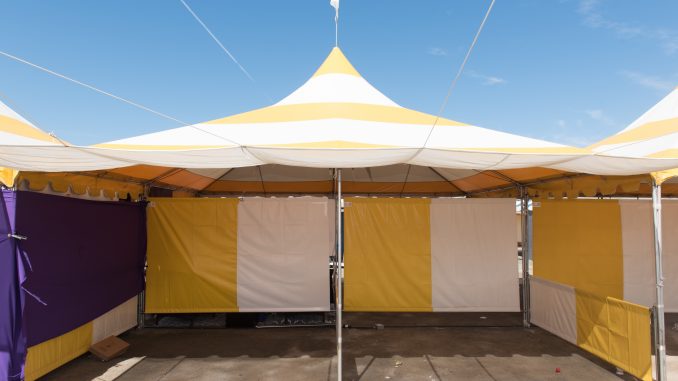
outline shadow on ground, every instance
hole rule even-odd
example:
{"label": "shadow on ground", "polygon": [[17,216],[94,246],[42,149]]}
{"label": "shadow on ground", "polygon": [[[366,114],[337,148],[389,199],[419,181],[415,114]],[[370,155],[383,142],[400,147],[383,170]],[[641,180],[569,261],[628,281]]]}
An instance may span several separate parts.
{"label": "shadow on ground", "polygon": [[[468,314],[462,318],[459,314],[347,314],[346,323],[355,328],[344,329],[344,380],[542,380],[546,379],[569,380],[618,380],[612,366],[537,327],[527,329],[517,326],[520,322],[520,314]],[[133,330],[120,336],[131,344],[130,350],[114,362],[102,363],[90,355],[85,355],[46,376],[44,380],[91,380],[99,376],[116,363],[127,358],[146,356],[143,360],[117,380],[180,380],[184,379],[221,380],[246,380],[250,379],[275,380],[336,380],[336,362],[335,330],[331,328],[246,328],[242,329],[151,329]],[[382,330],[371,328],[376,323],[385,324]],[[555,373],[556,368],[562,369],[560,374]]]}

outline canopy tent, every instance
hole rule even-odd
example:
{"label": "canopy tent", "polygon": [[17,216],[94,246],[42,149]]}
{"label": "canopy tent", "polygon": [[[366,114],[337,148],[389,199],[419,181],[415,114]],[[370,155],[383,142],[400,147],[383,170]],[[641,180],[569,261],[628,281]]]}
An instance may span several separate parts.
{"label": "canopy tent", "polygon": [[[332,193],[333,179],[327,168],[353,168],[346,175],[345,190],[350,193],[431,194],[462,195],[477,191],[557,176],[561,172],[537,167],[573,159],[586,154],[584,150],[468,125],[401,107],[381,93],[362,78],[338,48],[334,49],[309,81],[277,104],[257,110],[208,122],[72,150],[78,153],[86,151],[109,161],[118,160],[116,169],[65,174],[23,173],[22,178],[29,181],[31,190],[42,189],[50,181],[55,189],[65,190],[70,187],[80,194],[92,185],[92,179],[130,182],[205,193]],[[66,166],[51,165],[37,168],[24,166],[20,169],[49,172],[74,170]],[[100,169],[114,167],[115,163],[101,163]],[[119,190],[116,182],[109,182],[107,187]]]}
{"label": "canopy tent", "polygon": [[[30,189],[42,189],[50,182],[55,189],[84,193],[91,187],[97,194],[102,186],[112,194],[125,191],[126,184],[149,185],[202,194],[333,193],[333,178],[327,168],[351,168],[345,172],[345,192],[353,194],[404,194],[517,196],[519,187],[524,186],[533,194],[543,193],[556,196],[635,195],[650,194],[648,172],[678,166],[678,157],[668,157],[669,152],[657,155],[620,157],[621,153],[596,148],[596,156],[589,151],[472,126],[401,107],[381,93],[362,78],[338,48],[334,48],[323,64],[305,84],[281,101],[268,107],[212,121],[86,147],[69,147],[69,152],[94,154],[100,169],[118,167],[113,169],[64,174],[33,173],[25,172],[20,177],[28,181]],[[40,168],[23,166],[18,168],[45,171],[70,171],[70,167],[49,161],[50,166]],[[676,91],[652,110],[660,108],[663,115],[669,115]],[[670,125],[664,122],[660,132],[669,133]],[[678,194],[678,187],[668,186],[665,191]],[[605,177],[593,176],[586,173],[598,173]]]}
{"label": "canopy tent", "polygon": [[587,151],[575,148],[473,126],[401,107],[381,93],[362,78],[337,47],[330,54],[311,79],[287,97],[272,106],[208,122],[96,145],[88,150],[124,160],[157,166],[191,168],[228,168],[268,164],[321,168],[351,168],[374,167],[405,163],[424,166],[463,169],[490,170],[544,166],[585,155]]}
{"label": "canopy tent", "polygon": [[[577,195],[582,191],[602,190],[607,194],[630,190],[648,182],[647,172],[678,166],[678,157],[656,157],[644,152],[624,158],[603,149],[592,155],[589,151],[485,129],[414,111],[399,106],[372,87],[359,75],[336,47],[313,77],[294,93],[273,106],[213,121],[88,147],[75,147],[54,143],[58,149],[105,161],[86,169],[116,168],[111,170],[70,173],[23,173],[31,185],[50,183],[86,191],[103,179],[118,184],[134,183],[138,186],[165,185],[176,189],[204,193],[238,194],[247,193],[332,193],[337,188],[337,198],[341,199],[342,190],[349,193],[426,194],[464,195],[487,191],[502,192],[509,188],[513,197],[519,190],[548,188],[552,184],[560,185],[552,191],[559,192],[567,186]],[[55,165],[43,156],[44,167],[13,164],[15,168],[56,172],[84,170]],[[12,156],[17,161],[25,160],[21,153],[34,155],[32,147],[18,145],[23,150]],[[583,175],[579,172],[635,176],[606,177]],[[344,182],[339,171],[336,179],[328,168],[343,168]],[[523,217],[527,215],[527,198],[523,191]],[[337,230],[340,246],[342,230]],[[674,126],[669,123],[663,134]],[[337,326],[342,326],[339,312]]]}

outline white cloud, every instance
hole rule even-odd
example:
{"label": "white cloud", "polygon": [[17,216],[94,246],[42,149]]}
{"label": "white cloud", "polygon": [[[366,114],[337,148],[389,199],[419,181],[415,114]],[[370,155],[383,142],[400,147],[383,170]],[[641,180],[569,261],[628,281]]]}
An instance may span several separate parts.
{"label": "white cloud", "polygon": [[438,47],[432,47],[427,50],[428,54],[435,56],[446,56],[449,54],[448,53],[445,49]]}
{"label": "white cloud", "polygon": [[468,74],[469,75],[473,78],[480,79],[483,85],[490,86],[505,84],[508,82],[504,79],[499,77],[486,75],[473,71],[469,71]]}
{"label": "white cloud", "polygon": [[615,124],[613,120],[609,116],[605,114],[603,110],[599,109],[594,109],[590,110],[586,110],[585,113],[592,119],[596,121],[604,123],[606,125],[611,126]]}
{"label": "white cloud", "polygon": [[634,83],[644,87],[656,90],[665,91],[669,91],[674,88],[675,83],[672,81],[663,79],[655,76],[649,75],[643,73],[632,71],[620,71],[619,74]]}
{"label": "white cloud", "polygon": [[[576,119],[573,124],[564,119],[558,119],[553,122],[556,128],[552,129],[552,133],[546,136],[544,139],[568,145],[578,147],[586,147],[601,139],[600,132],[605,129],[596,128],[594,129],[589,128],[583,124],[582,120]],[[599,110],[593,110],[596,116],[603,116],[602,112],[598,113]]]}
{"label": "white cloud", "polygon": [[633,38],[643,38],[657,42],[664,50],[666,54],[670,55],[678,52],[678,30],[650,28],[640,25],[634,25],[624,22],[617,21],[606,18],[600,10],[599,7],[601,0],[580,0],[578,9],[578,13],[582,16],[584,24],[589,27],[594,28],[606,29],[615,33],[618,37],[630,39]]}
{"label": "white cloud", "polygon": [[577,136],[571,135],[561,134],[557,134],[551,136],[550,140],[560,143],[576,147],[586,147],[596,142],[597,139],[590,137]]}

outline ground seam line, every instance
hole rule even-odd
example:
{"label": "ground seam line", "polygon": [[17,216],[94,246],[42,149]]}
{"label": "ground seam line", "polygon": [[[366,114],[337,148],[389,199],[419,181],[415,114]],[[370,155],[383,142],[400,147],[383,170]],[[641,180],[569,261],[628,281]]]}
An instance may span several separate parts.
{"label": "ground seam line", "polygon": [[425,355],[425,357],[427,361],[434,373],[437,378],[437,380],[442,381],[442,379],[438,373],[436,369],[432,363],[430,359],[429,355]]}
{"label": "ground seam line", "polygon": [[474,358],[476,361],[487,374],[492,380],[497,381],[497,380],[487,369],[479,360],[477,357],[474,357]]}
{"label": "ground seam line", "polygon": [[179,363],[183,361],[186,357],[183,357],[178,361],[160,377],[156,380],[159,381],[161,381],[166,376],[173,371]]}

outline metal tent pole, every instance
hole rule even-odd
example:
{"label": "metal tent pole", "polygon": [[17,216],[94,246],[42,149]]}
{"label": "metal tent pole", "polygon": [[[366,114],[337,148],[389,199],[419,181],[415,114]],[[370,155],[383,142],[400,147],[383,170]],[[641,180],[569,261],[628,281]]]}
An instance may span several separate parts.
{"label": "metal tent pole", "polygon": [[664,315],[664,296],[663,291],[664,283],[662,265],[662,253],[661,202],[661,185],[655,180],[653,180],[652,204],[653,208],[654,234],[655,253],[656,303],[654,318],[655,332],[657,332],[655,345],[656,367],[657,372],[656,377],[656,381],[666,381],[667,377],[666,372],[665,322]]}
{"label": "metal tent pole", "polygon": [[525,187],[521,187],[521,213],[522,243],[522,293],[523,315],[523,327],[528,328],[530,327],[530,295],[529,272],[529,254],[530,250],[529,233],[529,211],[528,209],[529,195]]}
{"label": "metal tent pole", "polygon": [[342,266],[343,262],[342,239],[342,209],[343,209],[341,169],[337,169],[337,188],[336,211],[336,226],[337,248],[337,258],[335,295],[336,299],[335,303],[336,309],[336,330],[337,352],[337,380],[342,381],[342,376],[343,357],[342,352],[342,321],[343,299],[343,271]]}

